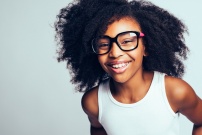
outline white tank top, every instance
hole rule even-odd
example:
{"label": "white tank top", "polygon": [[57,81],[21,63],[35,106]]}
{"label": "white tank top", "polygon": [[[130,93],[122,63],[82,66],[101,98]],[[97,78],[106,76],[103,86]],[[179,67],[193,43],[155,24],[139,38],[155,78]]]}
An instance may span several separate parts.
{"label": "white tank top", "polygon": [[114,99],[110,91],[109,86],[109,79],[105,80],[104,82],[100,84],[98,94],[99,116],[99,121],[102,125],[106,131],[108,135],[179,135],[179,114],[174,112],[170,106],[166,94],[165,89],[164,76],[166,75],[158,72],[154,72],[154,76],[150,87],[147,93],[144,98],[137,102],[132,104],[127,104],[121,103]]}

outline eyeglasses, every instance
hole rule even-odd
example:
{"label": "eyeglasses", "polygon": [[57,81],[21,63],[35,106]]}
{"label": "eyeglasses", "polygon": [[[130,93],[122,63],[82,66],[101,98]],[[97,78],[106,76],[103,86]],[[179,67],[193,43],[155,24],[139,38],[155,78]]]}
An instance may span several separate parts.
{"label": "eyeglasses", "polygon": [[139,38],[144,36],[144,34],[140,32],[134,31],[125,31],[127,32],[123,32],[116,35],[116,37],[112,38],[106,35],[97,37],[92,40],[92,48],[95,53],[99,55],[102,55],[108,53],[111,49],[113,42],[115,42],[122,51],[130,51],[136,49],[138,46],[138,42]]}

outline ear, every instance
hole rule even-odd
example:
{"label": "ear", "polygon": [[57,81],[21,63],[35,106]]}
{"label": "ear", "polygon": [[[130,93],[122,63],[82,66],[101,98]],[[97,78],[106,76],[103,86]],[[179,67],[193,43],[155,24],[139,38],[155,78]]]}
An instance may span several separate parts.
{"label": "ear", "polygon": [[144,57],[148,56],[148,54],[145,50],[143,55]]}
{"label": "ear", "polygon": [[146,50],[146,47],[144,45],[144,52],[143,56],[145,57],[149,55],[148,54]]}

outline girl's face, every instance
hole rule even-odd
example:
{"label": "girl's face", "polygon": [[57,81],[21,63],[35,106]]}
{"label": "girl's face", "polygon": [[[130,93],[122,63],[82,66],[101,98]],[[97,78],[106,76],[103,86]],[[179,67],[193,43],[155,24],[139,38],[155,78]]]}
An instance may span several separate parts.
{"label": "girl's face", "polygon": [[[121,83],[123,83],[129,81],[136,73],[144,71],[142,65],[143,57],[145,54],[145,48],[142,41],[142,38],[139,38],[138,45],[138,46],[135,50],[129,51],[123,51],[119,48],[115,42],[113,42],[111,49],[107,54],[102,55],[98,55],[98,59],[100,64],[105,71],[112,77],[114,81]],[[127,31],[136,31],[141,32],[141,29],[139,25],[134,19],[128,18],[123,18],[109,25],[107,30],[104,35],[108,36],[113,38],[116,37],[119,33]]]}

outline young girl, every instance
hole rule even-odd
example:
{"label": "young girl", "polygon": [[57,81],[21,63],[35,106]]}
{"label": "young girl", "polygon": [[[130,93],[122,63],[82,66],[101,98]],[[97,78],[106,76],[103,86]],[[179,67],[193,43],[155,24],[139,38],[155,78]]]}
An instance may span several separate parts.
{"label": "young girl", "polygon": [[184,66],[181,60],[186,59],[188,49],[185,44],[183,35],[187,30],[183,23],[171,14],[149,2],[143,1],[109,0],[79,0],[62,9],[55,24],[58,39],[60,45],[58,61],[64,60],[67,61],[67,65],[71,72],[72,78],[72,82],[77,85],[77,90],[85,92],[82,99],[82,106],[90,121],[91,125],[91,135],[179,135],[179,113],[185,115],[188,119],[194,123],[193,135],[202,135],[202,101],[195,93],[191,86],[181,79],[184,72]]}

